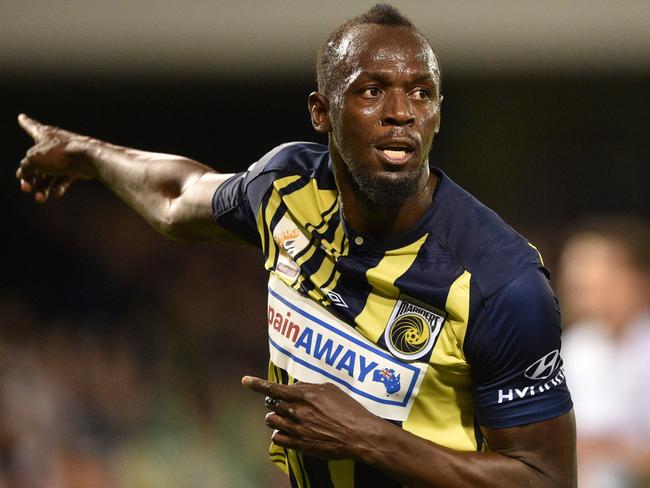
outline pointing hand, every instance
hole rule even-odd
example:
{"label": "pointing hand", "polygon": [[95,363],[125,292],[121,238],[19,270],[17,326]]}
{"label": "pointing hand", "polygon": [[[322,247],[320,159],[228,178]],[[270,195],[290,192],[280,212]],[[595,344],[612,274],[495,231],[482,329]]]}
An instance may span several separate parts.
{"label": "pointing hand", "polygon": [[266,396],[265,404],[270,411],[265,418],[267,426],[274,430],[272,441],[279,446],[295,449],[314,456],[326,459],[361,459],[364,453],[375,448],[371,439],[371,434],[379,430],[384,421],[372,414],[359,403],[332,383],[321,384],[299,383],[291,385],[276,384],[256,377],[246,376],[242,380],[243,385],[253,391]]}
{"label": "pointing hand", "polygon": [[93,168],[89,161],[88,152],[92,139],[56,127],[45,125],[22,114],[18,118],[19,124],[35,142],[20,163],[16,176],[20,181],[21,190],[26,193],[33,193],[35,202],[44,203],[52,193],[60,198],[77,178],[87,179],[95,177]]}

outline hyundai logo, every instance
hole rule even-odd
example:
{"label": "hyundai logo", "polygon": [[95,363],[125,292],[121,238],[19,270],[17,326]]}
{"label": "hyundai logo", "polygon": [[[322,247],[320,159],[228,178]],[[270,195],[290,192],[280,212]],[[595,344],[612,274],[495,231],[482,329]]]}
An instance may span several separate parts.
{"label": "hyundai logo", "polygon": [[541,380],[549,378],[554,371],[559,367],[559,363],[561,360],[559,356],[559,349],[556,349],[541,358],[527,368],[524,373],[524,376],[530,379],[537,380]]}

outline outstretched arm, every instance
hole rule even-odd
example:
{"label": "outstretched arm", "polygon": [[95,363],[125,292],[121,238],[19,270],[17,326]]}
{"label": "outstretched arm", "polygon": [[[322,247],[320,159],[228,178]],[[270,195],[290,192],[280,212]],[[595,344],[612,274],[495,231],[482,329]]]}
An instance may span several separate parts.
{"label": "outstretched arm", "polygon": [[51,126],[44,125],[22,114],[18,118],[20,126],[34,139],[34,145],[28,150],[17,171],[16,175],[24,192],[33,194],[36,201],[43,204],[52,194],[61,198],[75,180],[97,178],[127,204],[145,218],[156,230],[171,238],[187,241],[238,240],[219,226],[212,220],[211,199],[217,187],[231,175],[217,173],[209,167],[184,157],[143,151],[118,146]]}

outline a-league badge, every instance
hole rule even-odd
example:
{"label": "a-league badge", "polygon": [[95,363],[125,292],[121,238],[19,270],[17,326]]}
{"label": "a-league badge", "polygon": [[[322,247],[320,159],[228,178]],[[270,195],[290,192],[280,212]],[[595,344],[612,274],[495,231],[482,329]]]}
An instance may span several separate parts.
{"label": "a-league badge", "polygon": [[397,301],[384,332],[384,340],[387,347],[394,356],[405,361],[415,361],[423,358],[429,354],[435,344],[440,333],[447,313],[408,297],[402,296]]}

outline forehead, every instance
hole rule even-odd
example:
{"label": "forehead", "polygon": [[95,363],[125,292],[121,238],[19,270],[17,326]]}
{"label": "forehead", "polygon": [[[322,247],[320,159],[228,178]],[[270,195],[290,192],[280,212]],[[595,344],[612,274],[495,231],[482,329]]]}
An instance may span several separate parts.
{"label": "forehead", "polygon": [[429,43],[413,29],[395,26],[383,26],[372,24],[364,24],[350,28],[344,35],[336,48],[338,60],[342,65],[343,70],[352,72],[379,69],[383,70],[387,69],[399,71],[429,71],[434,79],[439,80],[439,71],[437,61]]}

